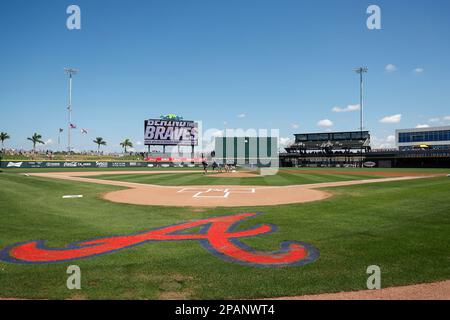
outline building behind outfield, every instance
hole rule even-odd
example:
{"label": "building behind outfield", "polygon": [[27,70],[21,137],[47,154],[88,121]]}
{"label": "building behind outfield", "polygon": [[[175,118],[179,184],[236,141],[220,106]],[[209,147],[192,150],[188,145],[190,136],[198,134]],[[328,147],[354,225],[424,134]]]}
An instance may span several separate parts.
{"label": "building behind outfield", "polygon": [[280,165],[287,167],[328,167],[363,166],[384,168],[395,167],[424,168],[450,168],[450,127],[434,127],[436,128],[402,129],[396,131],[396,144],[398,148],[394,149],[373,150],[370,145],[370,135],[369,131],[339,132],[309,133],[295,134],[295,142],[286,148],[286,152],[280,153]]}
{"label": "building behind outfield", "polygon": [[445,126],[443,127],[415,128],[413,129],[402,129],[396,130],[396,143],[400,151],[419,150],[417,149],[426,150],[450,150],[450,126]]}
{"label": "building behind outfield", "polygon": [[314,167],[321,166],[343,166],[348,165],[357,166],[361,164],[364,159],[365,154],[371,150],[370,145],[370,135],[369,131],[349,131],[345,132],[327,132],[313,133],[295,134],[295,140],[293,144],[285,148],[286,152],[280,154],[280,164],[287,167],[296,166]]}

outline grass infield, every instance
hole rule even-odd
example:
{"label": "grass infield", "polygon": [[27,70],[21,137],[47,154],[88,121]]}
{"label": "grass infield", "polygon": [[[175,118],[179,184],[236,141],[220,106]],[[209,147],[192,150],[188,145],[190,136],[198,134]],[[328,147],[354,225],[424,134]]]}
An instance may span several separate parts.
{"label": "grass infield", "polygon": [[[276,251],[283,240],[295,240],[310,243],[320,251],[320,258],[313,263],[298,267],[272,268],[256,268],[225,261],[213,256],[195,241],[158,242],[148,243],[107,255],[64,263],[45,265],[23,265],[0,262],[0,297],[34,298],[145,299],[191,298],[195,299],[260,298],[356,290],[365,289],[367,265],[379,265],[382,273],[382,287],[429,282],[450,279],[449,249],[450,229],[450,178],[444,177],[341,187],[328,189],[336,195],[324,201],[279,206],[203,209],[129,205],[103,201],[98,195],[121,188],[112,186],[33,177],[4,172],[0,174],[0,248],[19,242],[42,239],[51,247],[63,247],[72,242],[100,237],[134,233],[190,220],[255,211],[265,213],[241,223],[240,228],[246,229],[260,223],[271,223],[278,226],[277,232],[241,240],[246,244],[258,250]],[[348,175],[329,176],[320,174],[296,175],[296,170],[273,177],[239,179],[238,184],[245,184],[248,179],[254,179],[261,184],[290,184],[374,178],[366,175],[359,177],[356,170],[350,170]],[[137,181],[142,176],[116,177],[128,181],[176,185],[225,183],[226,178],[204,177],[200,174],[181,174],[167,176],[163,174],[145,176],[147,180]],[[82,274],[82,290],[68,290],[66,268],[72,264],[80,266]],[[65,194],[84,194],[82,199],[61,199]],[[445,172],[437,170],[425,172]],[[405,169],[410,172],[419,170]]]}

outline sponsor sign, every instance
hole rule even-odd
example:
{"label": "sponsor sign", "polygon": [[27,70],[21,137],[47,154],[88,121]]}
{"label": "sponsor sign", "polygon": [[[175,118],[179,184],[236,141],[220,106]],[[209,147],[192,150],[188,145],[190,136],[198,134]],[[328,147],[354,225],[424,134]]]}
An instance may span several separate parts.
{"label": "sponsor sign", "polygon": [[63,167],[70,167],[68,168],[75,167],[94,167],[96,166],[96,162],[63,162]]}
{"label": "sponsor sign", "polygon": [[144,137],[145,145],[169,145],[192,146],[198,146],[198,123],[194,121],[180,120],[172,120],[150,119],[144,121]]}
{"label": "sponsor sign", "polygon": [[62,165],[65,167],[77,167],[77,162],[66,162]]}
{"label": "sponsor sign", "polygon": [[125,167],[130,163],[124,162],[112,162],[111,165],[113,167]]}
{"label": "sponsor sign", "polygon": [[95,165],[95,163],[91,162],[78,162],[77,165],[79,167],[94,167]]}
{"label": "sponsor sign", "polygon": [[150,156],[145,159],[145,160],[151,162],[201,162],[205,160],[204,158],[198,157],[191,158],[183,157],[178,157],[180,158],[174,157],[154,157]]}
{"label": "sponsor sign", "polygon": [[22,166],[23,167],[36,168],[40,168],[45,167],[45,162],[40,161],[38,162],[24,162]]}
{"label": "sponsor sign", "polygon": [[102,162],[98,161],[94,164],[98,167],[101,168],[107,168],[108,166],[108,162]]}
{"label": "sponsor sign", "polygon": [[23,162],[9,162],[7,165],[7,167],[14,167],[19,168],[21,167]]}
{"label": "sponsor sign", "polygon": [[59,162],[46,162],[45,165],[47,167],[60,167],[61,165],[61,163]]}
{"label": "sponsor sign", "polygon": [[96,161],[85,162],[71,161],[67,162],[61,161],[24,161],[22,162],[0,161],[0,167],[5,168],[113,168],[136,167],[149,167],[160,166],[165,163],[167,167],[171,167],[175,166],[175,162],[181,163],[183,159],[184,166],[193,159],[197,162],[201,162],[201,158],[190,159],[190,158],[177,159],[173,158],[149,158],[145,161],[137,162],[118,162]]}
{"label": "sponsor sign", "polygon": [[364,162],[363,165],[364,167],[368,167],[371,168],[376,166],[376,163],[371,161],[367,162]]}

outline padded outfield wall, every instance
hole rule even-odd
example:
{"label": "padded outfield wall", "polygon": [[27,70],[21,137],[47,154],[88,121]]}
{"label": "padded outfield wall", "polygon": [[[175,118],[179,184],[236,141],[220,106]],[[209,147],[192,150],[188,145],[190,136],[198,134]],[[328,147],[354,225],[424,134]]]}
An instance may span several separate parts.
{"label": "padded outfield wall", "polygon": [[199,164],[183,163],[165,162],[123,161],[0,161],[0,168],[6,169],[7,168],[123,168],[168,167],[195,167]]}

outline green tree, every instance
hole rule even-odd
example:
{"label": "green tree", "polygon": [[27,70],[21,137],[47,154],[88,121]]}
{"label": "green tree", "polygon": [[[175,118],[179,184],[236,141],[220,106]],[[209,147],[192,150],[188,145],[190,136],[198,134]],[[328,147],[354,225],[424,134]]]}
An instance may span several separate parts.
{"label": "green tree", "polygon": [[0,132],[0,138],[2,145],[2,149],[4,149],[4,141],[11,138],[10,137],[6,132]]}
{"label": "green tree", "polygon": [[102,137],[96,137],[96,139],[92,141],[96,144],[97,144],[98,148],[98,153],[100,153],[100,146],[103,146],[101,145],[105,146],[107,144],[106,141],[104,141]]}
{"label": "green tree", "polygon": [[132,148],[133,146],[132,142],[128,139],[125,139],[124,141],[119,144],[124,148],[124,152],[127,153],[127,147],[128,147]]}
{"label": "green tree", "polygon": [[26,138],[31,141],[32,141],[33,145],[33,154],[36,150],[36,144],[44,144],[44,141],[42,141],[42,136],[40,134],[36,133],[34,133],[32,137],[31,137]]}

